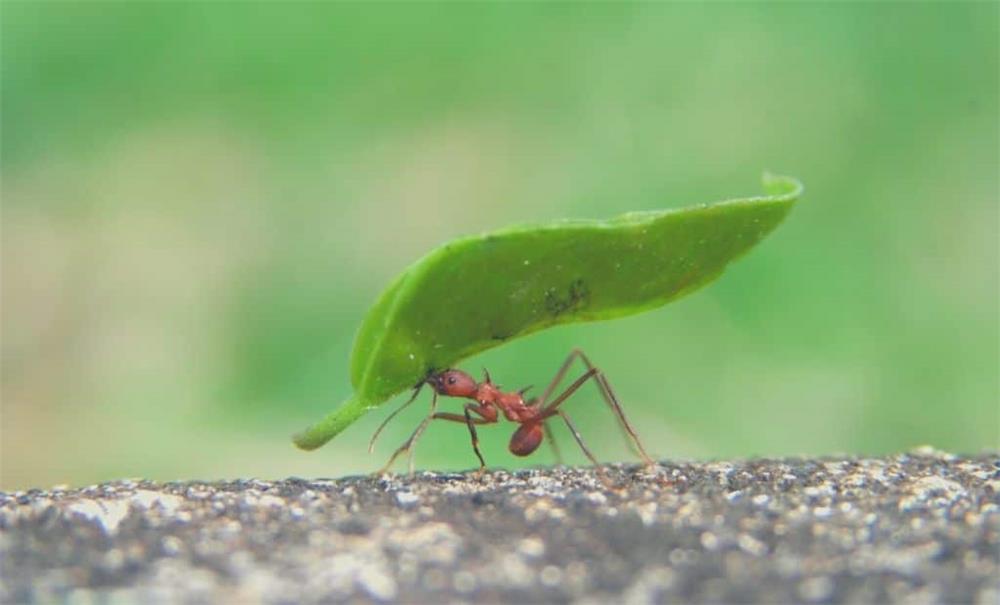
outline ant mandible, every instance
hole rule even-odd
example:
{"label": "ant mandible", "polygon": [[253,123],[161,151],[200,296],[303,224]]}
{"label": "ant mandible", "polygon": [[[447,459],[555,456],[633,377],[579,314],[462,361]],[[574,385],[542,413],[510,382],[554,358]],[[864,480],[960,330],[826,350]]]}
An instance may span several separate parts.
{"label": "ant mandible", "polygon": [[[525,400],[524,395],[529,388],[506,392],[492,382],[488,372],[484,371],[484,380],[480,382],[461,370],[449,369],[433,374],[416,386],[410,398],[382,422],[371,439],[369,446],[370,453],[380,433],[392,418],[415,400],[424,384],[429,384],[433,390],[430,414],[420,423],[410,436],[394,453],[378,474],[385,473],[402,453],[409,453],[409,471],[413,472],[413,447],[431,420],[439,419],[467,424],[473,449],[480,463],[479,473],[487,467],[479,448],[476,425],[498,423],[500,411],[506,419],[519,424],[510,441],[509,450],[517,456],[528,456],[538,448],[543,438],[547,438],[557,458],[562,459],[546,420],[556,416],[561,417],[586,456],[599,470],[600,466],[566,413],[559,406],[589,380],[595,382],[608,406],[612,409],[639,455],[648,467],[655,464],[642,445],[636,432],[628,421],[614,392],[601,370],[594,366],[581,350],[575,349],[569,355],[541,396]],[[550,397],[562,381],[575,359],[581,360],[588,369],[561,393],[550,401]],[[436,412],[438,395],[473,400],[464,405],[464,414]]]}

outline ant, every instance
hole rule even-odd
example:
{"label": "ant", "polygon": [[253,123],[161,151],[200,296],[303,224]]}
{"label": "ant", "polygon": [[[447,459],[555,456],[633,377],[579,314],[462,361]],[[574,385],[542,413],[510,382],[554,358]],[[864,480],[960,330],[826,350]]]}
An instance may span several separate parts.
{"label": "ant", "polygon": [[[531,387],[506,392],[492,382],[488,371],[484,370],[484,380],[480,382],[461,370],[449,369],[430,374],[425,380],[415,386],[410,398],[382,422],[371,439],[369,446],[370,453],[380,433],[393,417],[413,402],[425,384],[429,384],[433,390],[430,414],[420,423],[410,436],[394,453],[378,474],[386,473],[396,459],[403,453],[409,453],[409,468],[411,475],[414,467],[412,448],[431,420],[439,419],[467,424],[473,449],[480,463],[479,474],[485,470],[486,464],[480,451],[476,426],[498,422],[500,411],[507,420],[520,424],[509,442],[509,450],[516,456],[528,456],[536,450],[544,437],[549,441],[557,459],[561,462],[560,453],[546,420],[556,416],[561,417],[585,455],[600,470],[600,466],[566,413],[559,406],[589,380],[597,385],[605,401],[617,417],[635,449],[646,465],[650,467],[656,464],[642,446],[637,434],[626,418],[623,409],[602,371],[595,367],[581,350],[574,348],[541,396],[525,400],[524,395]],[[555,398],[550,398],[576,358],[587,366],[587,370]],[[436,412],[438,396],[455,397],[472,400],[464,405],[464,414]]]}

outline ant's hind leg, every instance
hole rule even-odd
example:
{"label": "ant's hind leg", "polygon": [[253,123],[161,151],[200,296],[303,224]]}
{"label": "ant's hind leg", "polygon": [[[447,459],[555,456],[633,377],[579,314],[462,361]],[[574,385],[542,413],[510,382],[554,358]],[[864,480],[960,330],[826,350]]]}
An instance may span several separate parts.
{"label": "ant's hind leg", "polygon": [[[589,379],[593,379],[597,386],[605,402],[615,414],[628,437],[628,441],[647,466],[654,466],[655,462],[647,453],[640,440],[637,433],[629,422],[619,401],[603,372],[592,363],[582,350],[574,349],[567,358],[544,394],[539,400],[539,405],[544,406],[545,410],[553,410],[572,394],[585,382]],[[573,360],[578,358],[587,366],[588,370],[553,401],[546,405],[546,401],[565,374]]]}
{"label": "ant's hind leg", "polygon": [[557,371],[541,396],[535,399],[534,405],[540,408],[544,408],[546,403],[559,385],[563,380],[573,361],[578,357],[583,355],[582,351],[578,349],[574,349],[567,357]]}
{"label": "ant's hind leg", "polygon": [[626,432],[630,438],[630,443],[634,445],[646,466],[650,467],[655,466],[655,462],[646,451],[636,431],[629,422],[619,401],[607,380],[606,376],[598,370],[595,376],[595,380],[597,381],[603,397],[616,414]]}
{"label": "ant's hind leg", "polygon": [[561,452],[550,426],[546,421],[543,425],[546,440],[549,444],[553,452],[557,464],[562,465],[564,462]]}
{"label": "ant's hind leg", "polygon": [[557,414],[563,419],[577,443],[585,455],[594,466],[596,472],[601,481],[607,486],[612,486],[603,468],[583,441],[582,437],[566,413],[562,410],[556,409],[551,414]]}

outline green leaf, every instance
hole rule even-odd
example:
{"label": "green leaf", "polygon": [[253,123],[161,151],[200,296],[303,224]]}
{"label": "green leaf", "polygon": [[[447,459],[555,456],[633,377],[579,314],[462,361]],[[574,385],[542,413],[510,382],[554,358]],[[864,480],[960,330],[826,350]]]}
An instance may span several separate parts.
{"label": "green leaf", "polygon": [[302,449],[317,449],[363,414],[422,381],[432,372],[444,369],[476,353],[550,326],[567,323],[611,319],[655,308],[704,286],[719,276],[728,263],[744,254],[780,223],[803,190],[801,184],[790,178],[765,175],[763,183],[768,196],[739,199],[681,209],[631,213],[609,220],[569,220],[546,225],[513,227],[482,235],[461,238],[442,245],[409,267],[383,292],[362,323],[355,342],[350,371],[355,394],[338,409],[294,439]]}

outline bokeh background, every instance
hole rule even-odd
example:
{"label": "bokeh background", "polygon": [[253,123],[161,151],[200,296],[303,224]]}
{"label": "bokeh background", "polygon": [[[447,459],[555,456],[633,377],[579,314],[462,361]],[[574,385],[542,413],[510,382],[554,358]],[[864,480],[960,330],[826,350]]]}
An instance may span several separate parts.
{"label": "bokeh background", "polygon": [[[553,329],[471,359],[468,370],[487,366],[503,385],[544,384],[572,346],[582,346],[605,368],[651,451],[670,458],[893,452],[926,444],[967,453],[1000,446],[998,399],[998,7],[997,3],[651,4],[376,5],[3,3],[2,16],[2,481],[4,490],[140,476],[158,479],[337,475],[368,472],[380,466],[427,409],[416,405],[389,428],[373,456],[364,451],[370,433],[395,403],[363,419],[320,451],[299,452],[288,438],[348,396],[347,363],[354,331],[377,294],[405,265],[448,238],[520,223],[617,214],[757,194],[762,170],[797,175],[808,194],[783,226],[712,286],[663,309],[627,319]],[[581,430],[602,460],[627,460],[631,456],[593,391],[569,404]],[[475,466],[464,426],[432,426],[418,448],[418,466],[454,470]],[[486,460],[494,466],[548,463],[547,451],[523,462],[505,453],[512,425],[482,429]],[[558,432],[570,462],[584,461],[560,426]]]}

